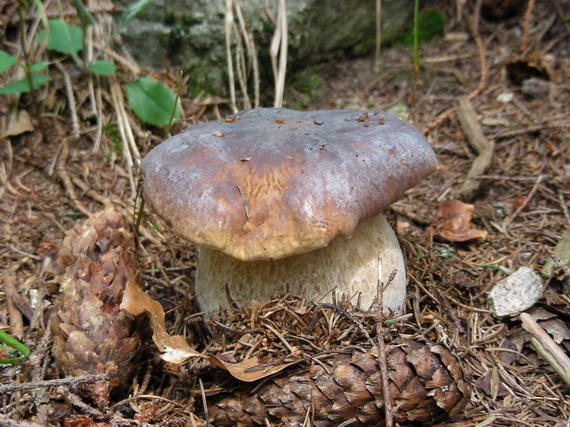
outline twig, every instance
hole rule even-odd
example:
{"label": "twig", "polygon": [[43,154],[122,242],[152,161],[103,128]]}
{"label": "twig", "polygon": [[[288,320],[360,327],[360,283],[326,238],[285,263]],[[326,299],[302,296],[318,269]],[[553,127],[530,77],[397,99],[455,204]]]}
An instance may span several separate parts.
{"label": "twig", "polygon": [[554,128],[570,128],[570,123],[566,122],[562,122],[560,123],[546,124],[542,125],[534,126],[523,129],[521,129],[499,133],[491,136],[492,138],[497,140],[502,139],[509,138],[515,136],[524,135],[524,134],[537,132],[543,130]]}
{"label": "twig", "polygon": [[469,100],[473,99],[483,91],[486,85],[487,79],[487,62],[486,58],[484,45],[480,34],[479,27],[481,12],[482,0],[477,0],[474,11],[472,30],[473,36],[476,43],[479,55],[480,67],[480,75],[479,84],[477,88],[468,95]]}
{"label": "twig", "polygon": [[80,202],[75,192],[75,190],[66,169],[66,164],[68,159],[69,153],[69,143],[68,139],[64,139],[64,141],[62,142],[60,154],[56,161],[55,168],[57,175],[63,184],[66,191],[71,201],[75,208],[87,217],[91,216],[91,212]]}
{"label": "twig", "polygon": [[569,36],[570,34],[570,24],[565,16],[564,10],[563,9],[559,1],[560,0],[552,0],[552,3],[559,17],[565,28]]}
{"label": "twig", "polygon": [[381,377],[384,404],[385,420],[385,427],[393,427],[393,415],[391,398],[389,389],[386,356],[386,350],[384,340],[383,315],[383,299],[384,287],[389,286],[395,275],[393,271],[386,284],[381,282],[382,272],[382,262],[381,258],[378,258],[378,270],[377,293],[377,298],[375,318],[378,350],[378,360]]}
{"label": "twig", "polygon": [[0,393],[6,393],[33,389],[41,387],[47,387],[76,384],[91,383],[108,379],[107,374],[99,374],[95,375],[91,374],[87,374],[75,377],[68,377],[60,379],[30,382],[19,384],[4,384],[0,385]]}
{"label": "twig", "polygon": [[266,322],[265,327],[275,334],[277,338],[283,342],[286,347],[295,358],[297,356],[295,350],[279,332],[273,327],[268,323],[267,324]]}
{"label": "twig", "polygon": [[535,349],[552,367],[561,377],[564,380],[566,384],[570,385],[570,358],[565,353],[546,332],[528,313],[521,313],[520,318],[523,328],[533,335],[531,339],[531,344]]}
{"label": "twig", "polygon": [[5,427],[41,427],[41,425],[36,423],[32,423],[24,421],[14,420],[8,418],[2,417],[0,417],[0,426]]}
{"label": "twig", "polygon": [[129,60],[131,58],[120,54],[116,52],[111,49],[106,47],[102,44],[94,43],[94,46],[100,51],[104,52],[104,54],[110,57],[115,62],[121,65],[129,71],[132,75],[137,76],[142,72],[139,66],[136,62]]}
{"label": "twig", "polygon": [[[287,61],[288,40],[287,19],[286,15],[285,0],[278,0],[278,10],[276,26],[270,49],[270,54],[275,81],[275,94],[274,107],[281,108],[283,99]],[[279,62],[277,64],[277,58],[279,58]]]}
{"label": "twig", "polygon": [[111,406],[111,411],[118,407],[139,399],[147,399],[151,400],[151,399],[163,401],[184,409],[184,405],[170,399],[161,396],[153,395],[149,395],[139,394],[122,400],[116,403]]}
{"label": "twig", "polygon": [[380,71],[380,57],[381,53],[382,31],[382,0],[376,0],[376,30],[375,51],[374,72],[377,73]]}
{"label": "twig", "polygon": [[63,66],[58,62],[56,62],[56,66],[61,73],[63,77],[64,85],[66,90],[66,94],[68,101],[68,106],[70,114],[71,119],[72,133],[72,137],[79,137],[79,122],[76,109],[76,103],[75,98],[73,92],[73,87],[71,82],[71,78]]}
{"label": "twig", "polygon": [[[244,54],[241,45],[239,33],[237,29],[235,31],[238,42],[238,49],[243,69],[238,75],[244,96],[245,100],[245,108],[251,108],[251,103],[247,88],[247,80],[249,79],[248,72],[249,67],[253,64],[254,72],[254,87],[255,105],[259,106],[259,86],[255,86],[255,82],[256,78],[255,75],[257,72],[257,83],[259,83],[259,77],[257,67],[257,59],[255,56],[255,49],[253,41],[253,36],[247,32],[245,23],[238,0],[233,0],[236,14],[249,60],[249,63],[247,69],[246,67]],[[238,71],[241,69],[238,66]]]}
{"label": "twig", "polygon": [[526,51],[528,46],[528,38],[530,18],[535,4],[535,0],[529,0],[526,7],[523,22],[523,31],[520,42],[520,52],[522,53]]}
{"label": "twig", "polygon": [[141,157],[136,145],[127,114],[124,108],[124,104],[120,87],[115,79],[111,84],[111,93],[117,117],[117,122],[122,142],[123,153],[125,157],[132,194],[132,198],[134,198],[137,192],[137,188],[133,173],[133,167],[135,163],[133,160],[133,154],[135,155],[136,165],[140,164]]}
{"label": "twig", "polygon": [[392,204],[389,209],[393,212],[400,216],[406,217],[418,224],[426,226],[432,224],[432,220],[424,217],[417,214],[410,208],[406,205]]}
{"label": "twig", "polygon": [[260,108],[260,81],[259,66],[253,34],[249,34],[251,47],[252,51],[252,64],[253,72],[254,94],[254,108]]}
{"label": "twig", "polygon": [[209,413],[208,408],[205,391],[204,388],[201,378],[198,378],[201,394],[203,404],[204,414],[204,418],[206,423],[206,427],[211,425],[209,421]]}
{"label": "twig", "polygon": [[233,0],[226,0],[225,19],[225,33],[226,55],[228,72],[229,92],[230,90],[231,108],[235,114],[238,110],[236,105],[235,82],[232,56],[231,41],[231,37],[234,20],[233,15]]}
{"label": "twig", "polygon": [[239,83],[243,98],[243,104],[245,109],[251,109],[251,103],[248,92],[247,83],[247,74],[245,60],[245,56],[243,48],[243,44],[240,36],[238,30],[234,28],[234,35],[236,39],[236,51],[235,56],[237,77]]}
{"label": "twig", "polygon": [[564,199],[564,198],[561,192],[558,192],[557,196],[558,196],[559,203],[561,207],[561,209],[569,225],[570,225],[570,213],[568,207],[565,202]]}
{"label": "twig", "polygon": [[94,417],[99,418],[103,418],[104,416],[103,412],[91,406],[83,401],[79,396],[71,392],[66,386],[62,386],[57,389],[63,396],[63,398],[73,405],[79,408],[85,413],[89,414]]}
{"label": "twig", "polygon": [[471,177],[480,175],[486,172],[490,166],[494,155],[494,141],[486,139],[479,124],[476,112],[470,101],[465,97],[458,99],[457,106],[457,114],[462,129],[469,143],[478,154],[467,174],[466,178],[459,191],[459,195],[467,200],[471,199],[479,188],[481,181],[470,179]]}
{"label": "twig", "polygon": [[523,202],[516,210],[513,214],[506,218],[503,222],[503,229],[507,230],[506,229],[520,213],[528,204],[534,195],[537,190],[538,186],[544,179],[544,175],[540,174],[537,178],[535,183],[531,190],[528,194]]}

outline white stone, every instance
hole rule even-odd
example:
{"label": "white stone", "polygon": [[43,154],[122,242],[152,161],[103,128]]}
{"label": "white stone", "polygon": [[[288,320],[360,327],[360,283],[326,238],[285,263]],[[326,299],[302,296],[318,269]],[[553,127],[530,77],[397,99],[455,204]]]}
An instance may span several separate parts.
{"label": "white stone", "polygon": [[488,296],[488,302],[492,314],[497,317],[502,317],[516,315],[526,310],[534,305],[542,295],[544,284],[542,277],[530,267],[522,267],[508,277],[498,282],[491,290]]}

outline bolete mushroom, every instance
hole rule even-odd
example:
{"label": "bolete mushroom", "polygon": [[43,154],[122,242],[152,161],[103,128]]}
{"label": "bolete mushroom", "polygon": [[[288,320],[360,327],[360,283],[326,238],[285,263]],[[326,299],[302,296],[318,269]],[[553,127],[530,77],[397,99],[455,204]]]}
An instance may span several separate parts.
{"label": "bolete mushroom", "polygon": [[396,237],[382,212],[424,177],[438,168],[435,154],[424,136],[410,124],[388,113],[359,112],[343,110],[302,112],[285,109],[266,108],[240,112],[222,121],[213,121],[196,125],[158,145],[143,159],[144,197],[150,209],[167,222],[178,236],[200,246],[196,282],[198,299],[204,311],[211,312],[228,304],[226,285],[237,304],[244,304],[252,300],[265,301],[276,291],[289,287],[291,292],[311,298],[340,293],[353,297],[360,293],[360,302],[366,307],[375,300],[378,278],[378,259],[382,260],[382,281],[386,283],[392,271],[396,269],[396,275],[384,292],[384,307],[401,314],[405,307],[406,274],[403,256]]}

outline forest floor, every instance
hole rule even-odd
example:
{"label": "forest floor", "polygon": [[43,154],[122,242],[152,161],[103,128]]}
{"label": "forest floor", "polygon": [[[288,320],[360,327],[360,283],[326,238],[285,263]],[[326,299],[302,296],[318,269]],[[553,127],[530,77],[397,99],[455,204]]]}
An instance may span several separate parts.
{"label": "forest floor", "polygon": [[[491,312],[487,296],[492,287],[523,266],[540,273],[570,224],[570,2],[538,0],[526,21],[523,8],[516,16],[502,20],[477,19],[480,45],[472,29],[473,11],[468,7],[459,15],[455,7],[441,6],[448,17],[445,33],[421,47],[421,64],[412,121],[427,136],[439,159],[440,169],[411,191],[386,213],[405,252],[408,271],[408,326],[413,327],[415,336],[442,343],[459,357],[462,371],[469,374],[473,394],[466,409],[443,424],[460,426],[477,425],[566,426],[570,419],[570,386],[534,349],[518,315],[496,318]],[[206,363],[194,361],[176,368],[159,360],[156,348],[150,343],[129,389],[113,394],[106,408],[97,407],[73,381],[51,386],[46,381],[63,377],[50,351],[54,339],[48,329],[50,315],[60,309],[60,275],[45,262],[60,248],[66,232],[106,206],[113,205],[129,224],[134,224],[138,171],[130,167],[120,143],[120,131],[132,128],[137,152],[143,156],[164,137],[161,128],[149,132],[123,108],[125,101],[110,81],[101,81],[101,122],[108,125],[98,141],[97,124],[90,107],[88,82],[72,75],[70,80],[77,102],[71,109],[64,85],[51,85],[19,99],[18,109],[29,111],[29,130],[16,130],[0,139],[0,328],[32,349],[29,359],[21,364],[0,367],[0,425],[96,425],[142,422],[159,425],[204,425],[204,404],[215,398],[211,367],[202,384],[196,377]],[[325,64],[317,68],[322,84],[311,96],[286,88],[285,108],[301,104],[308,109],[386,109],[409,104],[413,82],[411,48],[398,46],[383,49],[378,73],[372,57]],[[166,309],[169,332],[183,335],[202,352],[206,347],[203,328],[195,309],[192,284],[195,266],[194,248],[173,235],[149,214],[141,222],[135,254],[141,269],[143,288]],[[564,282],[570,280],[569,271],[555,265],[539,300],[525,311],[553,336],[560,351],[570,356],[570,289],[564,290]],[[446,220],[437,212],[443,201],[458,200],[474,205],[473,218],[464,228],[486,232],[486,237],[462,241],[441,235]],[[185,119],[174,126],[173,134],[194,123],[229,113],[227,99],[181,96]],[[478,155],[468,140],[469,126],[481,129],[487,157],[470,178],[465,178]],[[15,103],[0,101],[3,125],[7,124]],[[176,71],[152,75],[175,88]],[[37,382],[35,389],[1,387]],[[134,72],[126,64],[119,64],[125,73]],[[74,135],[75,119],[81,131]]]}

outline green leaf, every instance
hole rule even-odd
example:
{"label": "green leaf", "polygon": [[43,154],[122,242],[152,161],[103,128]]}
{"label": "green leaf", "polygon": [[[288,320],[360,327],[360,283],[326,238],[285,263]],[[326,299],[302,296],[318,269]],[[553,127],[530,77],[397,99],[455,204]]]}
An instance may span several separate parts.
{"label": "green leaf", "polygon": [[31,71],[40,71],[48,67],[49,63],[46,61],[40,61],[31,65],[30,68]]}
{"label": "green leaf", "polygon": [[[27,79],[24,79],[11,83],[1,88],[0,89],[0,95],[6,95],[20,93],[25,93],[30,91],[30,87]],[[31,74],[33,90],[37,89],[48,82],[52,80],[52,77],[42,74]]]}
{"label": "green leaf", "polygon": [[120,17],[117,26],[120,30],[126,23],[132,19],[148,6],[153,0],[139,0],[126,8],[123,13]]}
{"label": "green leaf", "polygon": [[15,57],[2,50],[0,50],[0,72],[4,72],[18,61],[19,60]]}
{"label": "green leaf", "polygon": [[84,5],[82,0],[72,0],[73,7],[74,7],[80,20],[82,28],[85,28],[96,23],[96,21],[92,14],[88,10]]}
{"label": "green leaf", "polygon": [[[83,34],[81,28],[70,25],[60,20],[49,20],[49,39],[47,45],[47,49],[56,51],[65,54],[75,54],[82,50],[83,46]],[[41,44],[46,36],[47,32],[45,28],[40,31],[38,35],[39,44]]]}
{"label": "green leaf", "polygon": [[45,12],[45,9],[43,5],[42,0],[34,0],[38,14],[45,28],[49,25],[47,16]]}
{"label": "green leaf", "polygon": [[113,74],[116,70],[116,66],[112,63],[107,61],[96,61],[90,64],[89,64],[87,68],[94,73],[102,75],[109,75]]}
{"label": "green leaf", "polygon": [[[125,86],[128,96],[129,106],[142,121],[152,125],[159,126],[165,125],[169,123],[177,99],[170,89],[161,83],[155,81],[149,77],[145,77],[132,82]],[[178,106],[176,106],[174,118],[178,119],[180,115]]]}

